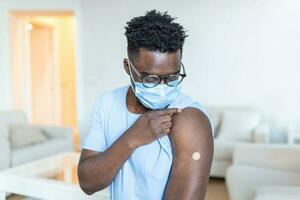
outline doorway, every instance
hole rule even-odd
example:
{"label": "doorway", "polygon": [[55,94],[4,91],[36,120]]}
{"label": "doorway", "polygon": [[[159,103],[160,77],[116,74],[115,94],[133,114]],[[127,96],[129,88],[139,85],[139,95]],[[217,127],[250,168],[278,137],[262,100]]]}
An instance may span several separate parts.
{"label": "doorway", "polygon": [[10,13],[10,34],[12,77],[12,99],[14,108],[24,110],[32,124],[38,124],[64,126],[72,127],[75,131],[75,145],[78,143],[76,101],[76,68],[75,17],[73,13],[65,12],[54,13],[48,12],[30,12],[14,11]]}

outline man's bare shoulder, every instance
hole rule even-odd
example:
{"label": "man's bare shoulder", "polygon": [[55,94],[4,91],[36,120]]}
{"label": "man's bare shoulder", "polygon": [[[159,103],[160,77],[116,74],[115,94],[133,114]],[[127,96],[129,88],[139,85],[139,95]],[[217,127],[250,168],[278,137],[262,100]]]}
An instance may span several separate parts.
{"label": "man's bare shoulder", "polygon": [[204,145],[208,143],[212,143],[212,130],[211,125],[209,119],[205,113],[199,109],[192,107],[188,107],[183,109],[181,113],[173,117],[173,124],[171,132],[170,137],[172,144],[176,151],[176,155],[180,155],[180,153],[185,152],[191,153],[199,148],[199,145]]}

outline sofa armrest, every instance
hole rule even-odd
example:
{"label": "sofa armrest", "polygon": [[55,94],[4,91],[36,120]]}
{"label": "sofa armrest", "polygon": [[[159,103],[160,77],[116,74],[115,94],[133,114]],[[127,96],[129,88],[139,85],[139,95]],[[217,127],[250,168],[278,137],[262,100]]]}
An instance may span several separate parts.
{"label": "sofa armrest", "polygon": [[266,200],[270,199],[283,200],[289,199],[290,200],[296,200],[300,199],[300,187],[294,186],[260,186],[254,189],[254,200]]}
{"label": "sofa armrest", "polygon": [[2,170],[8,168],[10,164],[10,148],[9,135],[9,131],[8,126],[4,124],[0,124],[0,145],[1,149],[0,158],[0,170]]}
{"label": "sofa armrest", "polygon": [[10,164],[10,160],[11,154],[10,145],[8,140],[4,140],[0,139],[0,145],[1,149],[0,158],[0,171],[5,169],[9,168]]}
{"label": "sofa armrest", "polygon": [[65,139],[73,139],[74,130],[70,127],[54,126],[34,125],[34,126],[39,128],[51,139],[60,139],[58,138]]}
{"label": "sofa armrest", "polygon": [[300,172],[300,146],[293,145],[295,146],[280,144],[238,144],[234,150],[233,155],[233,163],[236,164],[247,165],[268,168],[296,172]]}

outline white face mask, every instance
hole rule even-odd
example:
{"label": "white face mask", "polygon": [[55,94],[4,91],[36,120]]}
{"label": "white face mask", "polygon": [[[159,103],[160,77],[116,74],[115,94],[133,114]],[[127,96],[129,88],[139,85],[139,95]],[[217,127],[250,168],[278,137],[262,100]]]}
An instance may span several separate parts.
{"label": "white face mask", "polygon": [[[131,80],[131,85],[133,92],[134,90],[135,95],[144,106],[148,108],[153,110],[167,108],[176,98],[180,92],[181,87],[180,84],[179,84],[175,86],[170,86],[166,84],[158,84],[157,86],[149,88],[145,87],[143,83],[134,81],[130,65],[129,67]],[[178,80],[174,80],[174,83],[179,81]]]}
{"label": "white face mask", "polygon": [[167,85],[168,84],[160,84],[152,88],[148,88],[143,85],[142,83],[133,81],[134,83],[134,88],[132,84],[131,85],[131,86],[136,96],[145,107],[155,110],[158,109],[168,108],[166,107],[171,104],[176,98],[178,95],[180,91],[180,84],[176,86],[172,87]]}

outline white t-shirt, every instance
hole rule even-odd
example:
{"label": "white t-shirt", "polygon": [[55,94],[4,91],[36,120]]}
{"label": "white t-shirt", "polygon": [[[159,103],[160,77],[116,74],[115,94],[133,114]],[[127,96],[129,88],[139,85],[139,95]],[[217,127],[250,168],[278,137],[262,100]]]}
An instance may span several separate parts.
{"label": "white t-shirt", "polygon": [[[157,200],[162,199],[171,168],[172,160],[172,152],[170,140],[167,135],[166,135],[148,144],[138,147],[124,164],[117,174],[110,186],[110,199],[115,200]],[[138,119],[141,114],[135,114],[128,111],[126,104],[126,96],[129,86],[127,85],[104,93],[98,96],[93,106],[90,117],[90,130],[84,142],[83,148],[100,152],[104,152],[108,148]],[[179,108],[194,107],[200,109],[209,119],[209,117],[204,107],[190,97],[180,92],[178,96],[167,108]]]}

